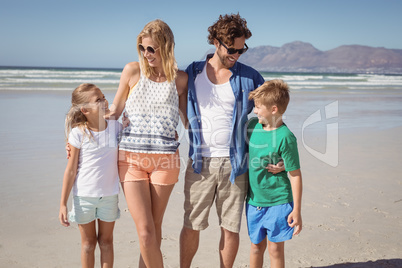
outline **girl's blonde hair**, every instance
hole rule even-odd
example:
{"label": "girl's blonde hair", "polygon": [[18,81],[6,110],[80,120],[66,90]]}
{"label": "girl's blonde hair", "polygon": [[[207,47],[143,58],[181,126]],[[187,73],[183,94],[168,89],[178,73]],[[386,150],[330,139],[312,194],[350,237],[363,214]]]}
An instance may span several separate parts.
{"label": "girl's blonde hair", "polygon": [[175,45],[173,32],[167,24],[161,20],[157,19],[148,23],[139,34],[137,37],[137,49],[139,57],[140,66],[142,71],[148,79],[151,75],[155,75],[155,71],[144,58],[140,50],[139,49],[138,45],[142,43],[142,39],[145,37],[150,37],[158,46],[162,61],[162,65],[164,73],[168,82],[175,80],[177,73],[178,69],[174,54],[174,47]]}
{"label": "girl's blonde hair", "polygon": [[[66,141],[67,141],[70,133],[73,128],[79,127],[85,135],[89,135],[91,137],[91,133],[88,128],[87,123],[87,119],[83,113],[81,112],[81,108],[85,106],[88,102],[88,92],[92,91],[98,88],[95,84],[85,83],[80,85],[73,91],[71,101],[71,106],[67,114],[65,122],[65,129]],[[89,131],[85,131],[86,128]]]}

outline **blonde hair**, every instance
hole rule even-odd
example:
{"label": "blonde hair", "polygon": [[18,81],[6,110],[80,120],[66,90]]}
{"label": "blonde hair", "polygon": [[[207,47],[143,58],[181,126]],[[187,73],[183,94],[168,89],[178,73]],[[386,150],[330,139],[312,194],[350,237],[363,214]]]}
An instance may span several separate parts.
{"label": "blonde hair", "polygon": [[249,95],[249,99],[259,102],[264,105],[268,107],[274,105],[278,106],[278,111],[280,114],[284,114],[287,108],[290,99],[289,92],[289,88],[286,82],[282,80],[278,79],[267,81],[262,85],[253,91]]}
{"label": "blonde hair", "polygon": [[140,66],[142,71],[148,79],[151,75],[155,75],[155,71],[144,58],[140,50],[139,49],[138,45],[142,43],[142,39],[145,37],[149,37],[158,45],[162,61],[162,67],[165,75],[168,82],[175,80],[177,73],[178,69],[174,54],[174,47],[175,45],[173,32],[167,24],[161,20],[157,19],[146,24],[142,31],[141,31],[137,37],[137,49],[139,57]]}
{"label": "blonde hair", "polygon": [[[93,137],[87,125],[87,119],[83,113],[81,112],[81,108],[85,106],[88,102],[88,92],[92,91],[98,88],[95,84],[85,83],[80,85],[73,91],[71,101],[71,106],[66,116],[65,125],[65,129],[66,141],[67,141],[70,133],[73,128],[79,127],[85,135],[89,135],[87,133],[88,132],[90,137]],[[86,132],[85,129],[89,130]]]}

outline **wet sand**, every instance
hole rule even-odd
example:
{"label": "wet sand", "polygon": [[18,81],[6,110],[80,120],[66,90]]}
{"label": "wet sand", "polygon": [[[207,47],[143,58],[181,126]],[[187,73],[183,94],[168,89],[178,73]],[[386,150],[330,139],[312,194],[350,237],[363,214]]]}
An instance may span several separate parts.
{"label": "wet sand", "polygon": [[[289,111],[290,127],[298,138],[304,186],[302,213],[304,226],[301,235],[286,243],[286,267],[354,267],[402,267],[402,245],[400,231],[402,224],[402,182],[399,167],[402,156],[402,127],[390,124],[384,126],[344,128],[349,122],[342,105],[348,96],[332,97],[316,97],[315,106],[309,105],[304,114],[298,109]],[[64,117],[69,105],[70,92],[0,92],[0,111],[3,115],[2,126],[0,130],[1,143],[0,148],[0,210],[0,267],[80,267],[80,235],[76,224],[66,229],[58,221],[59,202],[62,178],[66,163],[63,137]],[[179,267],[179,236],[182,225],[183,205],[183,171],[172,193],[164,219],[162,250],[166,267]],[[133,220],[128,212],[124,196],[120,194],[121,218],[117,221],[114,235],[115,267],[137,267],[139,252],[138,240]],[[214,209],[212,209],[209,228],[202,232],[199,250],[193,262],[193,267],[219,267],[218,247],[220,231]],[[339,116],[319,125],[303,128],[302,120],[306,121],[316,110],[323,110],[326,104],[339,100]],[[234,267],[249,267],[249,240],[245,221],[243,216],[239,250]],[[332,144],[337,144],[337,163],[334,167],[322,161],[327,149],[327,139]],[[298,92],[293,98],[294,106],[306,105],[309,97]],[[333,133],[327,137],[325,124],[336,124],[339,128],[338,137]],[[187,147],[183,132],[180,150],[184,164],[187,158]],[[364,122],[366,115],[361,111],[357,114]],[[114,93],[108,91],[107,97],[111,102]],[[269,267],[268,255],[266,255],[264,267]],[[99,263],[97,252],[97,268]],[[352,117],[358,123],[358,118]]]}

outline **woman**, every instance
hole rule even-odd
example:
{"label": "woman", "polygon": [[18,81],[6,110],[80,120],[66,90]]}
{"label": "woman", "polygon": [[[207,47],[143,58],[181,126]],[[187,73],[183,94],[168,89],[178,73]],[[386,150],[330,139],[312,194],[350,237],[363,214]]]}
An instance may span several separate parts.
{"label": "woman", "polygon": [[110,108],[111,112],[108,116],[118,118],[125,108],[130,124],[123,130],[119,148],[119,175],[130,212],[135,223],[140,243],[141,254],[139,267],[163,267],[163,261],[160,249],[162,234],[161,227],[164,214],[169,198],[175,183],[177,182],[180,169],[180,162],[177,148],[179,144],[175,138],[176,130],[180,113],[184,124],[186,120],[187,84],[187,73],[178,70],[174,55],[174,36],[168,25],[159,19],[147,24],[137,37],[137,48],[139,56],[139,62],[128,63],[123,69],[118,90]]}

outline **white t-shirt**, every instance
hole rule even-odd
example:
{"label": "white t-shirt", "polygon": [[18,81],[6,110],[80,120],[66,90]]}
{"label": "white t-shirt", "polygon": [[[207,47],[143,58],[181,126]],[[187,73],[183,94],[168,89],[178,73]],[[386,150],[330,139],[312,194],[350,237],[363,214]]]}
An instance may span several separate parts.
{"label": "white t-shirt", "polygon": [[217,85],[212,83],[207,76],[206,67],[204,67],[202,73],[197,76],[195,82],[196,94],[201,117],[201,126],[202,130],[201,134],[202,142],[202,157],[228,157],[230,154],[230,140],[232,125],[232,121],[234,109],[235,97],[229,81],[226,83]]}
{"label": "white t-shirt", "polygon": [[76,148],[80,149],[77,174],[73,188],[73,194],[76,196],[91,197],[99,197],[115,195],[119,193],[119,182],[117,162],[118,160],[118,140],[119,134],[122,129],[122,125],[118,121],[112,120],[107,120],[107,127],[104,131],[98,132],[91,131],[93,138],[83,133],[81,129],[75,128],[70,132],[68,142]]}

